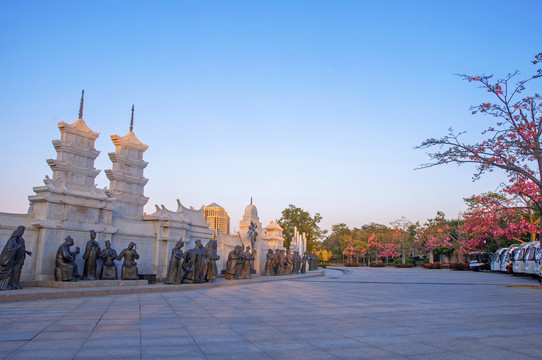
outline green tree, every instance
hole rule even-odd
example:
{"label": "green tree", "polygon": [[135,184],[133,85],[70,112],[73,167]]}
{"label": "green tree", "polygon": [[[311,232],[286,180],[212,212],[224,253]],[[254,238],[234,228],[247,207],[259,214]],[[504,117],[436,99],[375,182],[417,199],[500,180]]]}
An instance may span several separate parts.
{"label": "green tree", "polygon": [[342,253],[345,245],[344,242],[345,242],[344,237],[351,234],[351,230],[345,223],[339,223],[341,224],[332,225],[331,232],[322,243],[322,247],[326,249],[331,252],[332,258],[338,261],[342,261]]}
{"label": "green tree", "polygon": [[298,233],[306,233],[307,245],[307,250],[310,252],[315,249],[315,242],[321,239],[326,234],[327,230],[320,229],[319,224],[322,219],[321,215],[317,212],[311,217],[310,213],[294,205],[290,204],[288,208],[284,209],[281,214],[281,218],[275,221],[283,228],[283,235],[285,239],[285,247],[289,247],[292,238],[294,234],[294,227],[297,227]]}

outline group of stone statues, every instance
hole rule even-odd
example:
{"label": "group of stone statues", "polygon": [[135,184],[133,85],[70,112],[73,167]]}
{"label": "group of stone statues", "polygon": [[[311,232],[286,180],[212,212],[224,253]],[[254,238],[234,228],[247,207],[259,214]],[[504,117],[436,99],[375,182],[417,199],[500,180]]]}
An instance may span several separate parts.
{"label": "group of stone statues", "polygon": [[305,251],[302,257],[297,250],[292,253],[289,251],[277,249],[274,251],[271,248],[266,255],[265,276],[275,276],[297,274],[302,273],[306,273],[308,264],[308,271],[317,270],[318,258],[315,253],[308,255],[306,251]]}
{"label": "group of stone statues", "polygon": [[[166,277],[164,284],[171,284],[215,282],[217,275],[217,260],[221,259],[217,252],[217,240],[210,240],[204,247],[199,239],[195,241],[195,247],[183,253],[184,243],[181,238],[172,249]],[[83,256],[84,264],[82,280],[118,280],[117,266],[114,262],[123,260],[121,274],[121,280],[137,280],[138,276],[137,260],[139,256],[136,250],[136,245],[133,241],[119,254],[112,248],[110,241],[105,241],[105,248],[102,250],[96,239],[96,231],[90,230],[90,240],[87,242]],[[26,250],[23,236],[26,227],[20,225],[10,236],[0,255],[0,290],[22,289],[19,283],[22,268],[27,254],[31,256],[32,252]],[[265,268],[265,276],[273,276],[303,273],[307,272],[307,263],[309,271],[317,270],[318,258],[314,253],[309,255],[305,251],[302,257],[296,250],[292,253],[278,249],[274,251],[269,248]],[[250,246],[237,245],[228,255],[225,274],[225,280],[242,279],[250,279],[256,272],[254,265],[255,256]],[[75,260],[80,251],[78,246],[71,252],[74,241],[71,236],[67,236],[63,244],[59,246],[56,255],[54,277],[56,281],[77,281],[80,277]],[[98,260],[101,260],[101,267],[100,276],[97,275]]]}
{"label": "group of stone statues", "polygon": [[[98,280],[97,272],[98,260],[102,260],[100,275],[100,280],[118,280],[118,273],[115,261],[123,260],[121,275],[121,280],[138,280],[138,272],[137,263],[135,260],[139,259],[139,255],[136,250],[136,245],[133,241],[119,254],[112,248],[109,240],[105,241],[105,247],[102,251],[99,244],[96,240],[96,231],[90,230],[90,240],[87,242],[83,258],[85,260],[82,280]],[[54,277],[56,281],[77,281],[80,277],[75,260],[80,251],[78,246],[74,252],[70,249],[74,244],[73,239],[68,234],[63,244],[59,246],[56,256]]]}
{"label": "group of stone statues", "polygon": [[201,243],[201,240],[196,240],[194,248],[187,251],[183,255],[182,247],[185,245],[181,239],[176,244],[171,253],[171,257],[169,262],[167,274],[164,284],[175,285],[186,283],[194,283],[215,282],[217,274],[217,268],[216,261],[220,259],[217,253],[217,240],[210,240],[204,247]]}
{"label": "group of stone statues", "polygon": [[245,247],[241,245],[237,245],[228,255],[228,258],[226,263],[225,278],[226,280],[243,279],[250,279],[253,277],[251,275],[256,273],[254,267],[254,263],[255,257],[253,253],[250,246]]}

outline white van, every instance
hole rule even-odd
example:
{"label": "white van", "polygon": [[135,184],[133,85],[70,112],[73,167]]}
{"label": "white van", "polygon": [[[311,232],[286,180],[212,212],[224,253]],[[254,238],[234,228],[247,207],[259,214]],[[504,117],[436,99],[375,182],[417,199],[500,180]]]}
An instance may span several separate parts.
{"label": "white van", "polygon": [[507,266],[511,264],[513,259],[514,253],[517,249],[519,245],[517,244],[511,244],[503,253],[501,263],[501,272],[510,272],[507,268]]}
{"label": "white van", "polygon": [[524,271],[525,275],[530,276],[536,276],[537,271],[538,269],[535,258],[537,252],[540,248],[540,241],[534,241],[536,242],[531,242],[529,247],[526,251],[526,253],[524,259],[525,266],[524,267]]}
{"label": "white van", "polygon": [[516,251],[514,252],[514,256],[512,261],[513,267],[513,275],[516,276],[523,276],[525,271],[525,263],[524,261],[526,253],[532,243],[530,242],[525,242],[521,244],[520,244]]}
{"label": "white van", "polygon": [[491,260],[491,271],[501,271],[501,266],[502,256],[505,250],[507,250],[507,248],[502,248],[500,249],[499,249],[492,255]]}
{"label": "white van", "polygon": [[538,276],[538,281],[541,282],[542,278],[542,247],[540,247],[536,250],[535,255],[535,276]]}

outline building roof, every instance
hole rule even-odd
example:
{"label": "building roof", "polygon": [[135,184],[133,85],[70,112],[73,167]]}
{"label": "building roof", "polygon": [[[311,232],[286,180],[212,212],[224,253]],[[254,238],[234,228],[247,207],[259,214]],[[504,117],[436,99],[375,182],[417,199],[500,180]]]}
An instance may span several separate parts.
{"label": "building roof", "polygon": [[205,206],[208,207],[216,207],[224,209],[223,208],[223,207],[215,203],[212,203],[212,204]]}
{"label": "building roof", "polygon": [[258,218],[258,214],[257,209],[254,205],[250,204],[245,208],[245,217],[250,219],[254,218]]}
{"label": "building roof", "polygon": [[279,230],[283,230],[278,224],[272,221],[271,221],[267,227],[265,228],[268,230],[275,229]]}

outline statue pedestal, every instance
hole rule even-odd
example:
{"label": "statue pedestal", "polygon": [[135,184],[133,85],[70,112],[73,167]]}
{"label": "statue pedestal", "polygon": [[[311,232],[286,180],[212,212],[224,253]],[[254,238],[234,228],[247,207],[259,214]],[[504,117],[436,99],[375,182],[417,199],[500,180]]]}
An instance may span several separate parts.
{"label": "statue pedestal", "polygon": [[69,282],[49,280],[45,280],[43,281],[26,281],[22,282],[22,287],[42,287],[64,289],[98,288],[103,287],[111,287],[134,286],[141,286],[148,285],[148,280],[105,280],[85,281]]}

